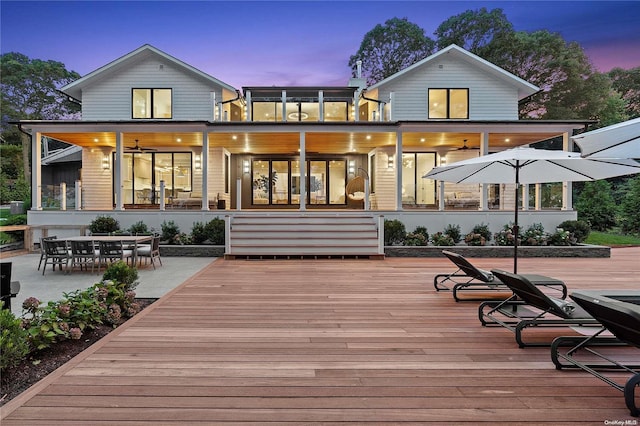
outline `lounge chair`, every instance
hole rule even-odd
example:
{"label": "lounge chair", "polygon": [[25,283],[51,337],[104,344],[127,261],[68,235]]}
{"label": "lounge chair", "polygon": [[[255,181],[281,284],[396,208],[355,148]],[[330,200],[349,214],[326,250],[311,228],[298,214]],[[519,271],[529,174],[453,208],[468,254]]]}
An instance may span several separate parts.
{"label": "lounge chair", "polygon": [[[453,291],[453,296],[455,301],[468,300],[487,300],[486,292],[490,290],[492,294],[503,292],[507,298],[511,295],[511,290],[506,286],[492,273],[478,268],[473,265],[462,255],[444,249],[442,253],[454,263],[458,269],[452,273],[444,274],[439,274],[434,277],[434,288],[438,291]],[[567,289],[565,284],[559,280],[541,275],[533,274],[525,274],[524,276],[535,285],[556,289],[562,293],[562,299],[566,298],[567,294]],[[482,293],[482,297],[465,297],[464,299],[458,296],[462,292],[475,292],[476,295]]]}
{"label": "lounge chair", "polygon": [[539,343],[525,343],[522,334],[525,329],[533,327],[562,327],[579,326],[586,327],[590,326],[597,327],[601,324],[588,313],[574,303],[547,295],[523,275],[515,274],[500,270],[494,269],[492,273],[513,292],[513,296],[503,301],[486,301],[480,304],[478,311],[480,321],[483,326],[492,325],[500,325],[515,333],[516,341],[521,348],[527,346],[550,346],[551,342]]}
{"label": "lounge chair", "polygon": [[[601,345],[607,340],[599,337],[605,331],[612,333],[614,337],[608,339],[640,348],[640,292],[585,291],[583,292],[574,292],[570,297],[603,325],[600,331],[592,336],[578,338],[573,336],[556,338],[553,342],[551,348],[551,357],[557,369],[568,368],[580,368],[605,382],[624,393],[625,402],[632,416],[640,417],[640,409],[635,403],[635,390],[640,384],[640,365],[625,365],[615,360],[609,355],[604,355],[593,348]],[[626,371],[632,375],[624,385],[613,380],[619,378],[606,376],[600,371],[604,369],[610,369]],[[596,356],[600,363],[593,363],[592,358],[588,362],[577,360],[578,351]],[[565,353],[559,350],[568,344],[573,347]]]}

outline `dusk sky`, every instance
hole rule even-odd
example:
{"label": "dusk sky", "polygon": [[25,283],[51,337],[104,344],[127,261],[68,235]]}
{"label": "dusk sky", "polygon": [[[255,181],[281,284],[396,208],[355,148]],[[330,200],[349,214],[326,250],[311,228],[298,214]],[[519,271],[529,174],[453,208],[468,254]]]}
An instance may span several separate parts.
{"label": "dusk sky", "polygon": [[426,35],[435,40],[433,33],[444,20],[467,10],[502,8],[517,31],[547,30],[560,33],[566,41],[578,41],[597,69],[604,72],[614,67],[631,68],[640,67],[640,2],[635,1],[381,1],[35,1],[0,1],[0,53],[19,52],[33,59],[54,60],[64,63],[66,68],[84,75],[147,43],[234,87],[272,85],[293,86],[316,85],[346,85],[350,76],[348,60],[358,49],[364,34],[392,17],[407,18],[425,30]]}

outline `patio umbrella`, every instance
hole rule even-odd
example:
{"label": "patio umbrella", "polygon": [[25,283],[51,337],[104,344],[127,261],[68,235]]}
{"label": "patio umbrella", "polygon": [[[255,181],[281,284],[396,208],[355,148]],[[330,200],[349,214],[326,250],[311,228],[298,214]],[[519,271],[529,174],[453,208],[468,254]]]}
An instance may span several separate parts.
{"label": "patio umbrella", "polygon": [[[579,153],[545,150],[521,147],[462,161],[433,169],[422,177],[458,183],[516,183],[515,195],[517,201],[519,185],[526,184],[571,181],[584,181],[597,180],[617,176],[640,173],[640,163],[630,159],[582,158]],[[514,235],[518,236],[518,204],[516,200],[514,224]],[[514,246],[514,273],[517,273],[517,237]]]}
{"label": "patio umbrella", "polygon": [[640,118],[627,121],[571,137],[581,149],[583,157],[616,158],[640,158]]}

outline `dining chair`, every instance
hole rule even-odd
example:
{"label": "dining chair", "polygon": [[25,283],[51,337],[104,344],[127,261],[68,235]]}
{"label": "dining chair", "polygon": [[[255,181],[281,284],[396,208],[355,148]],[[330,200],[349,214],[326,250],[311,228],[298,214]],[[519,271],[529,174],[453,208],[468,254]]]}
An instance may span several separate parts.
{"label": "dining chair", "polygon": [[[151,262],[154,269],[156,269],[155,262],[156,258],[162,267],[162,263],[160,255],[159,244],[161,236],[154,236],[150,244],[146,244],[138,247],[137,256],[141,258],[149,258]],[[146,259],[145,262],[146,265]]]}
{"label": "dining chair", "polygon": [[70,259],[70,252],[66,241],[54,239],[52,240],[43,240],[42,242],[45,248],[45,257],[42,272],[44,276],[47,264],[53,265],[52,266],[53,271],[55,271],[55,266],[58,265],[60,270],[64,269],[63,266],[67,267]]}
{"label": "dining chair", "polygon": [[99,241],[99,251],[98,274],[102,265],[103,264],[107,265],[119,260],[122,260],[129,263],[134,254],[133,250],[124,248],[122,241]]}
{"label": "dining chair", "polygon": [[46,240],[53,240],[57,239],[57,236],[48,236],[46,237],[41,237],[40,240],[40,258],[37,270],[40,270],[42,263],[46,256],[45,248],[44,245],[43,241]]}
{"label": "dining chair", "polygon": [[91,266],[91,273],[93,273],[95,265],[98,263],[99,257],[99,250],[96,250],[94,241],[70,241],[71,251],[71,272],[75,266],[79,266],[81,271],[86,267],[88,271],[89,263]]}

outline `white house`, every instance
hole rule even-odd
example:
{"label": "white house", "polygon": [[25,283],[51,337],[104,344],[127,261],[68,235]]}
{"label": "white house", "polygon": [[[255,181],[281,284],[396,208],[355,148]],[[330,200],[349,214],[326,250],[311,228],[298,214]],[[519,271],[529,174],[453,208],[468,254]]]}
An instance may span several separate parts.
{"label": "white house", "polygon": [[[559,137],[569,151],[574,130],[583,129],[589,121],[518,120],[518,104],[540,89],[454,44],[370,87],[357,75],[341,87],[245,87],[237,89],[147,44],[60,89],[82,104],[82,120],[55,121],[21,121],[20,127],[31,134],[33,146],[33,200],[28,216],[29,224],[66,227],[87,224],[98,215],[113,215],[125,227],[141,220],[158,229],[163,221],[173,220],[187,233],[194,222],[225,216],[230,224],[240,216],[253,215],[321,216],[335,219],[363,214],[380,224],[380,218],[402,220],[409,231],[421,224],[434,233],[449,224],[459,224],[464,232],[475,224],[487,223],[496,231],[509,222],[516,202],[508,185],[457,185],[420,178],[433,167],[478,155]],[[41,140],[45,137],[63,141],[82,148],[80,179],[75,182],[56,182],[77,190],[52,209],[43,201]],[[542,196],[547,187],[524,187],[522,224],[541,223],[551,229],[562,221],[577,218],[572,208],[571,183],[557,183],[555,203]]]}

